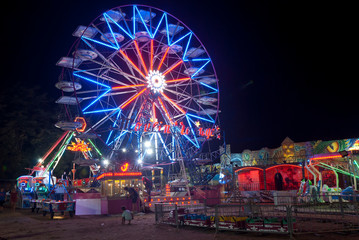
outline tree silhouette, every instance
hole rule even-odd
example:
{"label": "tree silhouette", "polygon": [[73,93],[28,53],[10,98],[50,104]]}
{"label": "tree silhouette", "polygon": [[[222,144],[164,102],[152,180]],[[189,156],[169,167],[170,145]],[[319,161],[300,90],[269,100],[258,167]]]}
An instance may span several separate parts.
{"label": "tree silhouette", "polygon": [[30,168],[34,166],[38,160],[56,140],[63,132],[55,127],[57,110],[53,99],[48,96],[39,86],[34,86],[28,87],[22,84],[16,84],[10,87],[4,87],[0,89],[0,172],[0,179],[13,179],[29,172],[24,168]]}

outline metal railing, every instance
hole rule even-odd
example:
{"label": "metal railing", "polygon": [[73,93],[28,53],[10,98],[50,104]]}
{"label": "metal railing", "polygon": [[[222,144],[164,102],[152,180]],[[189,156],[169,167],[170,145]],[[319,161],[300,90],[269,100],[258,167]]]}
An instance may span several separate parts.
{"label": "metal railing", "polygon": [[197,205],[171,205],[164,203],[155,204],[155,216],[157,224],[170,224],[176,226],[177,228],[189,226],[214,229],[216,232],[220,230],[271,233],[292,235],[307,233],[335,232],[359,230],[359,204],[355,201],[348,201],[345,197],[339,196],[337,201],[331,203],[313,202],[301,202],[294,198],[293,201],[288,202],[280,200],[276,203],[257,203],[249,199],[244,203],[230,203],[220,204],[210,207],[204,203]]}

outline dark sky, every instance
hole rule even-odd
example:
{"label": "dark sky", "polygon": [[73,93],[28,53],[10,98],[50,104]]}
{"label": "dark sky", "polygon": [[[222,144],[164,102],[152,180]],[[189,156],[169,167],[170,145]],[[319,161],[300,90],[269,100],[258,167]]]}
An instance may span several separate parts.
{"label": "dark sky", "polygon": [[78,25],[87,25],[100,14],[108,9],[129,3],[141,3],[159,8],[175,16],[187,25],[199,38],[207,49],[214,63],[220,83],[221,128],[225,131],[226,142],[231,144],[233,153],[248,149],[254,150],[264,147],[278,147],[286,135],[296,142],[321,139],[326,140],[359,137],[358,119],[358,76],[354,70],[355,58],[353,38],[356,28],[351,12],[355,8],[347,3],[324,1],[248,1],[195,1],[191,0],[171,1],[74,1],[10,1],[11,7],[3,8],[1,13],[2,44],[3,76],[2,83],[12,84],[16,82],[39,85],[55,99],[61,94],[54,86],[61,70],[55,65],[59,58],[66,55],[75,39],[72,34]]}

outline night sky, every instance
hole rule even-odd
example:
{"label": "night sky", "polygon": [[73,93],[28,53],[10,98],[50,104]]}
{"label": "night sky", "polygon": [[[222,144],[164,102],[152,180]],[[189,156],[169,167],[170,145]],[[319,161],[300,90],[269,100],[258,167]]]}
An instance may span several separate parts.
{"label": "night sky", "polygon": [[71,1],[9,1],[1,13],[2,45],[2,83],[11,86],[15,81],[31,85],[42,85],[42,90],[57,99],[61,94],[54,86],[60,73],[60,68],[55,66],[59,58],[66,55],[76,38],[71,35],[78,25],[87,25],[100,14],[113,7],[130,3],[146,4],[159,8],[173,15],[182,21],[199,37],[211,56],[220,82],[220,124],[225,133],[226,144],[231,144],[232,152],[238,152],[247,149],[255,150],[264,147],[274,148],[279,146],[287,135],[295,142],[314,140],[327,140],[359,137],[358,119],[358,77],[354,69],[355,60],[353,37],[357,28],[349,11],[355,7],[341,2],[332,3],[327,1],[256,1],[190,1],[186,0],[176,1]]}

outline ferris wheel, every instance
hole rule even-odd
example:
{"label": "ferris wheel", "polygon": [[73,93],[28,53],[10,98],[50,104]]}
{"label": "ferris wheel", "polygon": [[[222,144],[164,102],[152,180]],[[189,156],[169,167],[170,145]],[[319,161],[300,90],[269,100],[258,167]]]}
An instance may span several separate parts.
{"label": "ferris wheel", "polygon": [[166,162],[174,162],[180,160],[190,160],[201,150],[203,143],[219,136],[218,118],[219,108],[219,92],[217,76],[211,59],[203,44],[187,26],[175,17],[159,9],[141,5],[126,5],[114,8],[103,13],[87,26],[79,26],[72,35],[77,39],[66,57],[62,57],[56,64],[62,68],[60,80],[55,86],[62,90],[62,96],[56,101],[66,108],[67,121],[71,122],[76,117],[80,116],[86,119],[87,129],[82,135],[98,137],[103,145],[109,148],[109,158],[116,158],[120,152],[131,151],[136,152],[138,164]]}

